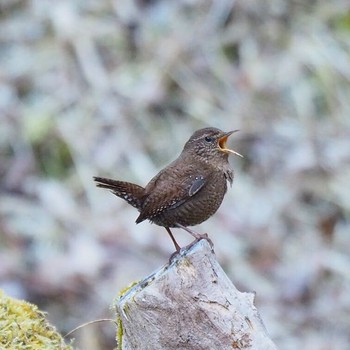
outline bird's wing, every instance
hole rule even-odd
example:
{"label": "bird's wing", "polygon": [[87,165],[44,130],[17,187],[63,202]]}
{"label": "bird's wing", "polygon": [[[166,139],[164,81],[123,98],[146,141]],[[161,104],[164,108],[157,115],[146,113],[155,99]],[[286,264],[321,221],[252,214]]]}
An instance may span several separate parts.
{"label": "bird's wing", "polygon": [[138,223],[146,219],[150,219],[151,220],[165,210],[178,207],[182,204],[189,198],[193,196],[201,190],[206,184],[207,180],[203,172],[198,170],[192,165],[185,169],[181,167],[178,171],[176,167],[171,167],[161,172],[152,179],[146,188],[148,195],[145,199],[139,216],[136,221]]}

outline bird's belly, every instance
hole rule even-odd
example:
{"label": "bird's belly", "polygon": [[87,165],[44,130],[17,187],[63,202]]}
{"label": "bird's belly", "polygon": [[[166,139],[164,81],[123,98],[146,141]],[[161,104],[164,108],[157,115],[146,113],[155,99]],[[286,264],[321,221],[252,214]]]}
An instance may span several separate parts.
{"label": "bird's belly", "polygon": [[184,226],[193,226],[201,223],[213,215],[218,209],[221,204],[227,189],[226,179],[224,177],[218,181],[218,179],[214,182],[209,184],[195,195],[187,200],[179,206],[172,208],[170,208],[157,217],[152,220],[156,225],[171,227],[176,227],[176,224],[180,224]]}

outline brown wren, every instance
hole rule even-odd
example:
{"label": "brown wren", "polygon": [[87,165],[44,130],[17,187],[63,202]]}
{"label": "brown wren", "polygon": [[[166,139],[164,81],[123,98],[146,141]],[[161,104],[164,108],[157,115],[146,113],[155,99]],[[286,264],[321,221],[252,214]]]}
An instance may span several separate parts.
{"label": "brown wren", "polygon": [[94,177],[98,187],[109,189],[112,193],[126,201],[141,212],[135,222],[139,223],[147,219],[157,225],[165,227],[175,246],[177,252],[181,249],[169,228],[183,228],[197,239],[202,238],[207,235],[201,235],[187,228],[202,223],[215,213],[221,204],[227,189],[227,180],[232,186],[233,172],[230,167],[228,160],[229,153],[244,157],[238,153],[226,147],[226,141],[231,134],[237,131],[224,132],[216,128],[210,127],[195,131],[185,145],[179,157],[155,175],[145,187],[128,182],[99,177]]}

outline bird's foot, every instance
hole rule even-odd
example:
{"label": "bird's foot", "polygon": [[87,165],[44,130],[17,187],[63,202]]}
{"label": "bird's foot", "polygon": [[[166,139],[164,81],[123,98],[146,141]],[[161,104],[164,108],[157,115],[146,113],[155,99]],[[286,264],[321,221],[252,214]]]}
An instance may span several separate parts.
{"label": "bird's foot", "polygon": [[202,239],[203,239],[207,240],[211,248],[212,251],[214,246],[214,245],[211,239],[209,238],[207,233],[201,234],[192,230],[187,227],[180,224],[177,224],[178,227],[183,229],[185,230],[192,235],[195,239],[196,240],[189,245],[185,247],[186,249],[190,247],[194,244]]}
{"label": "bird's foot", "polygon": [[209,237],[207,233],[203,233],[205,234],[201,234],[195,239],[196,240],[189,245],[185,247],[188,248],[186,247],[190,248],[193,245],[197,243],[198,242],[203,239],[207,241],[209,244],[212,251],[214,251],[214,245],[212,241]]}
{"label": "bird's foot", "polygon": [[182,253],[188,250],[194,245],[198,242],[203,239],[207,241],[209,244],[212,251],[214,252],[214,245],[212,241],[209,237],[207,233],[201,234],[192,230],[187,227],[180,224],[177,224],[176,226],[185,230],[192,235],[195,239],[195,240],[186,246],[182,248],[178,245],[170,231],[170,229],[166,227],[167,230],[174,243],[176,250],[174,253],[172,253],[169,259],[169,265],[173,262],[174,258],[178,255],[182,255]]}
{"label": "bird's foot", "polygon": [[169,260],[168,265],[171,265],[173,261],[177,256],[181,254],[181,251],[176,250],[174,253],[173,252],[169,258]]}
{"label": "bird's foot", "polygon": [[207,241],[209,244],[212,251],[213,253],[214,251],[214,245],[211,239],[209,238],[207,233],[203,234],[199,234],[197,238],[194,241],[187,245],[183,247],[179,250],[177,250],[173,253],[171,255],[169,259],[169,265],[171,265],[174,259],[179,255],[181,256],[182,255],[191,248],[198,242],[203,239]]}

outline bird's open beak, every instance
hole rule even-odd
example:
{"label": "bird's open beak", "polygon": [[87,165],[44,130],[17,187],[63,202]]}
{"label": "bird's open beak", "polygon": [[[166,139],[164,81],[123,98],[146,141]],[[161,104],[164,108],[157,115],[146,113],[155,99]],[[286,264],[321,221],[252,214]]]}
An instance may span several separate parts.
{"label": "bird's open beak", "polygon": [[226,145],[227,140],[230,135],[240,130],[235,130],[226,133],[221,137],[220,137],[218,141],[219,149],[223,152],[227,153],[231,153],[241,157],[244,158],[242,155],[235,151],[227,148]]}

